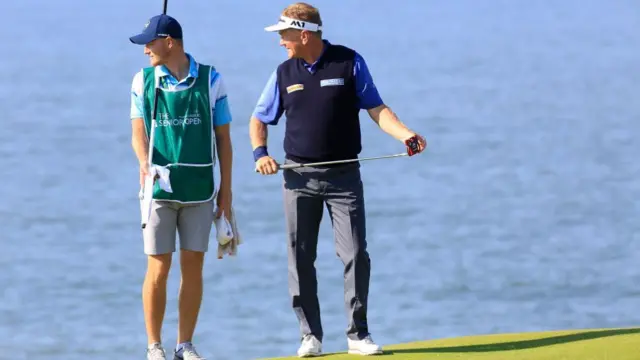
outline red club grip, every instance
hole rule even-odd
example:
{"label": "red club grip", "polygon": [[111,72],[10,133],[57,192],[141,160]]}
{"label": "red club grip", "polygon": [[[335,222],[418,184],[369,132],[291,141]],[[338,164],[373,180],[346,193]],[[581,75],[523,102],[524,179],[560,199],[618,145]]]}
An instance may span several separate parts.
{"label": "red club grip", "polygon": [[417,136],[413,136],[405,141],[405,143],[407,147],[407,152],[409,156],[412,156],[420,152],[420,146],[419,141]]}

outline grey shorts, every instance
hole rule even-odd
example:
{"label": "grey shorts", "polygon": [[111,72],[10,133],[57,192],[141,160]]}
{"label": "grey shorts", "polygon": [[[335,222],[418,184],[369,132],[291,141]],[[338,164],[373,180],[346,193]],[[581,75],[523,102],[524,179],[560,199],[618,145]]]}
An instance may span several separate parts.
{"label": "grey shorts", "polygon": [[190,204],[182,204],[174,202],[153,200],[149,222],[143,231],[144,253],[148,255],[157,255],[175,252],[176,248],[176,233],[178,233],[181,249],[207,253],[210,235],[214,218],[214,211],[213,200],[202,203]]}

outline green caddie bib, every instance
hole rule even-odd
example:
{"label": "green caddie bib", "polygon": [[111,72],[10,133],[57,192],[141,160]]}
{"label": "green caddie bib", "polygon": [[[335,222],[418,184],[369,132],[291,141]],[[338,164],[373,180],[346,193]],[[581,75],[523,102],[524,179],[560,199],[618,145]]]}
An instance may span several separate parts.
{"label": "green caddie bib", "polygon": [[153,190],[153,199],[187,203],[205,202],[213,198],[215,185],[214,181],[215,149],[209,81],[211,66],[199,64],[197,77],[188,88],[175,90],[160,89],[157,101],[157,117],[152,128],[152,117],[155,89],[158,85],[153,66],[143,69],[144,89],[144,120],[148,138],[150,138],[150,128],[154,131],[154,138],[152,164],[167,167],[170,171],[171,193],[162,190],[156,181]]}

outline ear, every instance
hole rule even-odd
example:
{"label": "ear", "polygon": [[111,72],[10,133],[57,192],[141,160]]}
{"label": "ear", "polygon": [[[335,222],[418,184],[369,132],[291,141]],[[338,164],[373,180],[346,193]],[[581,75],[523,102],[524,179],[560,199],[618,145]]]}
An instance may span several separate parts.
{"label": "ear", "polygon": [[175,40],[169,36],[170,37],[167,37],[165,41],[166,41],[166,44],[169,49],[171,49],[175,44]]}
{"label": "ear", "polygon": [[305,45],[308,43],[310,35],[308,31],[304,30],[302,30],[300,34],[302,44]]}

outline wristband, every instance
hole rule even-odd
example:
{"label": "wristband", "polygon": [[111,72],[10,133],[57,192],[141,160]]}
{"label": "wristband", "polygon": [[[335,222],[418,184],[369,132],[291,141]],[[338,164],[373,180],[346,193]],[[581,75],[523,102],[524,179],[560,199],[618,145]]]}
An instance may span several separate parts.
{"label": "wristband", "polygon": [[262,157],[267,156],[268,156],[267,147],[265,146],[260,146],[253,150],[253,153],[254,161],[256,161]]}

